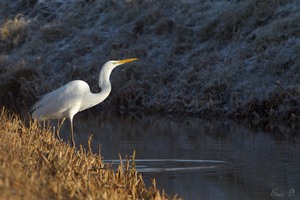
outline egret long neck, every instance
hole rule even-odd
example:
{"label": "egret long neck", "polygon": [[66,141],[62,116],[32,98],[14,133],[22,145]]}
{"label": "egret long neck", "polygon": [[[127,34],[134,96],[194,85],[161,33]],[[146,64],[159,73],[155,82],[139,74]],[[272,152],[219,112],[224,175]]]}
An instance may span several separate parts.
{"label": "egret long neck", "polygon": [[111,91],[111,84],[109,78],[111,73],[113,69],[114,68],[110,66],[112,65],[105,64],[100,71],[99,78],[99,87],[101,88],[101,92],[97,94],[95,94],[97,97],[97,104],[102,102],[103,101],[107,98]]}
{"label": "egret long neck", "polygon": [[101,89],[101,93],[104,92],[108,92],[108,94],[110,93],[111,89],[111,84],[109,78],[111,73],[113,69],[114,68],[110,65],[106,63],[105,65],[104,63],[104,65],[100,71],[99,78],[99,86]]}
{"label": "egret long neck", "polygon": [[83,100],[87,103],[79,109],[81,111],[94,106],[100,103],[106,99],[110,93],[111,91],[111,84],[109,80],[109,77],[113,69],[109,66],[104,65],[101,70],[99,76],[99,86],[101,89],[102,90],[98,93],[89,93],[85,95],[85,99]]}

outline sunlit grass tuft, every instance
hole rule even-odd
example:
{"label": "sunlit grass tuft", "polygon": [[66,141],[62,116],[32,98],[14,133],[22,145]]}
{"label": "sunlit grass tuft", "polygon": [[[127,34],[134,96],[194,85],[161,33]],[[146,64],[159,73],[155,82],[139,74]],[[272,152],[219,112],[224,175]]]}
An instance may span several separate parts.
{"label": "sunlit grass tuft", "polygon": [[109,165],[103,163],[100,154],[95,154],[80,147],[76,150],[68,145],[55,139],[49,127],[41,128],[37,122],[30,121],[26,125],[16,114],[10,114],[3,108],[0,113],[0,190],[2,199],[171,199],[163,192],[161,193],[156,187],[155,179],[153,185],[147,189],[141,174],[137,173],[135,166],[135,152],[132,157],[128,158],[126,163],[121,162],[116,171]]}
{"label": "sunlit grass tuft", "polygon": [[5,21],[1,26],[0,24],[0,44],[4,45],[3,48],[4,49],[12,49],[12,48],[17,46],[22,42],[23,42],[26,36],[26,27],[29,22],[29,21],[24,18],[25,17],[21,15],[17,15],[14,19],[10,19]]}

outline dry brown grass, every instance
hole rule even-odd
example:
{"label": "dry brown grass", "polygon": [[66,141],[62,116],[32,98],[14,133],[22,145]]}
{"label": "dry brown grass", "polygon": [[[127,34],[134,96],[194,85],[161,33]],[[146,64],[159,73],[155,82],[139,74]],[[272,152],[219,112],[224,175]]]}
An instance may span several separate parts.
{"label": "dry brown grass", "polygon": [[26,27],[29,22],[29,21],[25,19],[23,15],[18,15],[13,19],[6,20],[1,26],[0,29],[0,41],[1,49],[6,51],[11,49],[17,46],[22,42],[23,42],[26,36]]}
{"label": "dry brown grass", "polygon": [[68,144],[57,141],[53,136],[49,128],[42,129],[36,122],[29,121],[27,126],[17,115],[9,114],[3,107],[0,117],[1,122],[0,129],[0,199],[171,199],[163,191],[162,193],[156,188],[155,179],[151,187],[146,188],[141,174],[137,173],[134,161],[135,154],[125,163],[120,163],[116,171],[109,165],[103,163],[100,154],[96,155],[82,148],[78,150],[71,148]]}

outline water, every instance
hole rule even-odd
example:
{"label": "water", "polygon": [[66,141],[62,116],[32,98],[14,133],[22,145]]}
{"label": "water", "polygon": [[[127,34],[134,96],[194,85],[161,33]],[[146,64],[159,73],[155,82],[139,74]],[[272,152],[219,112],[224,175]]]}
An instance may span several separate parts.
{"label": "water", "polygon": [[[197,118],[185,118],[175,119],[171,117],[138,117],[128,116],[124,117],[106,116],[98,117],[80,113],[75,118],[75,139],[77,144],[81,143],[86,146],[89,133],[93,133],[93,139],[92,148],[95,153],[101,145],[101,153],[106,162],[118,164],[118,154],[120,153],[124,159],[126,155],[131,155],[136,149],[137,169],[142,172],[146,183],[151,184],[151,178],[155,178],[159,188],[164,189],[168,194],[173,195],[177,194],[186,199],[247,199],[300,199],[300,140],[297,130],[269,126],[267,133],[261,130],[251,130],[247,126],[228,121],[207,121]],[[67,122],[61,132],[65,139],[69,134],[69,126]]]}

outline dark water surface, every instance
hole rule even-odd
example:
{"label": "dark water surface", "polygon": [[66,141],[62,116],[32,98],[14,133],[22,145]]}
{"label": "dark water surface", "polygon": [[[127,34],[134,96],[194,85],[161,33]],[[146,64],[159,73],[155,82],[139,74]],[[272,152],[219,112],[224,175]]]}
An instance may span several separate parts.
{"label": "dark water surface", "polygon": [[[197,118],[187,118],[175,119],[171,117],[164,117],[150,116],[146,117],[118,116],[104,116],[98,117],[80,113],[75,118],[75,135],[76,145],[80,143],[86,146],[89,133],[93,133],[93,140],[92,147],[94,152],[98,152],[98,146],[101,145],[101,154],[108,163],[118,163],[118,153],[124,158],[136,149],[137,168],[142,174],[149,186],[152,178],[156,178],[156,182],[159,188],[164,189],[169,194],[173,195],[177,194],[185,199],[224,199],[228,200],[237,199],[300,199],[300,140],[297,130],[274,128],[273,131],[265,132],[261,130],[252,130],[245,126],[231,121],[207,121]],[[65,139],[69,134],[69,124],[66,122],[61,133]]]}

